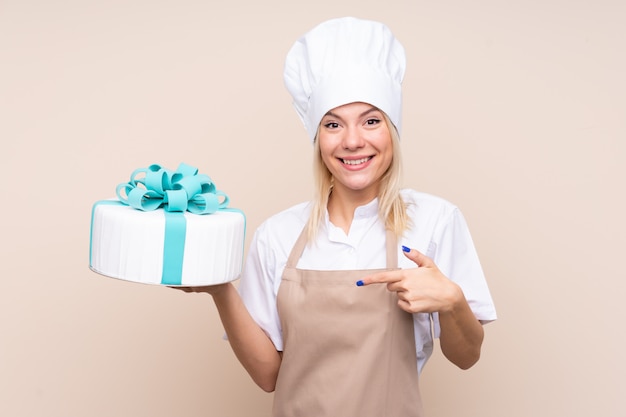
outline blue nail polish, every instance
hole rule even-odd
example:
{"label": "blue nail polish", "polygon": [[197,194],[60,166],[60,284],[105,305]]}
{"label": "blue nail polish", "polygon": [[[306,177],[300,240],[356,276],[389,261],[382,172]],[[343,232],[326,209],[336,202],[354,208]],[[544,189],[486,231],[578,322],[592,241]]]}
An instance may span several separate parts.
{"label": "blue nail polish", "polygon": [[359,286],[363,286],[364,284],[362,280],[360,280],[356,282],[356,285]]}
{"label": "blue nail polish", "polygon": [[410,252],[411,250],[411,249],[405,246],[402,246],[402,250],[405,252]]}

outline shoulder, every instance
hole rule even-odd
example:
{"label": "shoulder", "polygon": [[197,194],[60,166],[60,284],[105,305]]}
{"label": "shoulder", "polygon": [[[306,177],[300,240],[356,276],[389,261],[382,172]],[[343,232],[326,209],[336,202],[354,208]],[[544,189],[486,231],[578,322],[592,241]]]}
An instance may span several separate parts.
{"label": "shoulder", "polygon": [[269,232],[276,230],[281,230],[287,228],[299,227],[300,230],[307,222],[311,211],[311,202],[303,202],[288,208],[269,217],[259,226],[258,231]]}
{"label": "shoulder", "polygon": [[310,208],[310,203],[301,203],[275,214],[268,218],[256,229],[248,251],[246,266],[243,271],[241,285],[250,286],[249,281],[256,281],[265,279],[273,285],[277,291],[284,265],[292,248],[308,219]]}
{"label": "shoulder", "polygon": [[257,245],[265,246],[269,250],[282,252],[286,252],[293,244],[297,239],[309,218],[311,207],[311,202],[304,202],[288,208],[271,216],[260,224],[255,233],[255,241]]}
{"label": "shoulder", "polygon": [[458,210],[458,207],[449,201],[441,197],[411,189],[402,189],[400,193],[403,200],[407,205],[407,209],[411,217],[418,215],[431,215],[438,214],[444,216],[448,216]]}
{"label": "shoulder", "polygon": [[449,232],[458,227],[462,228],[466,228],[462,214],[456,205],[443,198],[430,194],[408,189],[403,189],[400,194],[407,206],[406,208],[410,223],[409,229],[405,232],[404,237],[408,246],[417,249],[433,258],[435,248],[439,246],[444,241],[448,240]]}

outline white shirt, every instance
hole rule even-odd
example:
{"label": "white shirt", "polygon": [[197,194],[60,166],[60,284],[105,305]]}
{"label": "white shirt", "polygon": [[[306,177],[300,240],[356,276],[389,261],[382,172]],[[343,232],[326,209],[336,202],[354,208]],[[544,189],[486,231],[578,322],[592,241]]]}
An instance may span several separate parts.
{"label": "white shirt", "polygon": [[[472,311],[483,324],[496,319],[495,309],[475,248],[465,221],[458,208],[441,198],[407,189],[401,192],[413,225],[398,242],[398,267],[403,268],[416,268],[415,264],[402,254],[401,245],[416,249],[431,258],[442,272],[461,287]],[[282,331],[276,305],[276,298],[287,259],[310,215],[311,203],[301,203],[269,218],[257,230],[252,241],[239,286],[239,291],[245,305],[254,319],[270,338],[279,352],[283,349]],[[315,243],[306,247],[297,265],[300,269],[328,270],[378,269],[386,267],[385,234],[384,224],[378,216],[378,199],[357,208],[348,234],[330,222],[327,215]],[[438,314],[418,313],[414,315],[415,338],[419,372],[433,351],[433,338],[439,336]]]}

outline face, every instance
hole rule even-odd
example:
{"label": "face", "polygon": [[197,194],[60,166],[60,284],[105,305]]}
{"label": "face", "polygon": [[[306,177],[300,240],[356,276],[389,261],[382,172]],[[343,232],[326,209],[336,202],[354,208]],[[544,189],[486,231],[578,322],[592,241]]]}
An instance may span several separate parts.
{"label": "face", "polygon": [[380,180],[391,164],[393,151],[392,146],[392,141],[389,129],[380,110],[367,103],[356,102],[344,105],[330,110],[321,120],[318,137],[321,156],[324,163],[334,177],[335,191],[360,192],[373,198],[378,195]]}

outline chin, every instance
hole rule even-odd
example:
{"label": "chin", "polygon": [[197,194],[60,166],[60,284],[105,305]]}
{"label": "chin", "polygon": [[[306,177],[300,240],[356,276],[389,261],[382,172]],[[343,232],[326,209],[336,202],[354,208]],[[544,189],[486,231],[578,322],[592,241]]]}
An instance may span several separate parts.
{"label": "chin", "polygon": [[374,186],[374,185],[369,183],[365,184],[361,183],[344,183],[344,187],[348,190],[352,191],[353,192],[367,192],[371,190]]}

